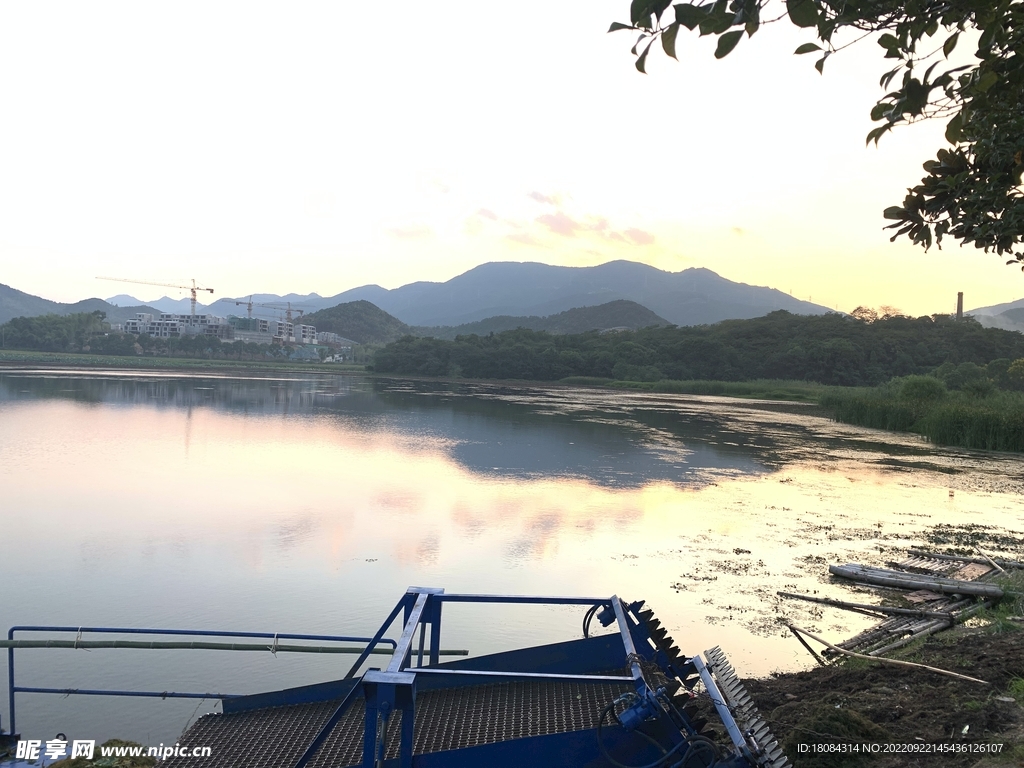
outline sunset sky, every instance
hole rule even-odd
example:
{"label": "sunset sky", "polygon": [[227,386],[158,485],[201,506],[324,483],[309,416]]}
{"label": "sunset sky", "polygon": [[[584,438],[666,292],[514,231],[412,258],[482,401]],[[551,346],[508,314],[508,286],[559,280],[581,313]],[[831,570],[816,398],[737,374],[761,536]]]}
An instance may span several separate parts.
{"label": "sunset sky", "polygon": [[888,304],[913,314],[953,311],[957,290],[970,308],[1024,297],[1024,276],[995,255],[949,244],[928,253],[905,242],[890,244],[881,214],[922,177],[921,165],[944,143],[938,123],[901,129],[870,149],[863,145],[881,74],[889,68],[871,40],[831,58],[819,77],[812,57],[791,55],[810,36],[785,22],[765,28],[722,61],[713,59],[713,40],[680,34],[679,63],[653,53],[645,77],[634,70],[629,32],[605,34],[610,22],[628,20],[629,0],[527,0],[513,4],[447,1],[439,3],[4,3],[0,10],[0,283],[62,302],[126,292],[146,300],[183,292],[97,281],[97,274],[176,283],[194,278],[221,297],[255,292],[332,294],[372,282],[391,288],[419,280],[444,281],[483,262],[505,260],[581,266],[626,258],[673,271],[700,265],[733,280],[774,287],[840,310]]}

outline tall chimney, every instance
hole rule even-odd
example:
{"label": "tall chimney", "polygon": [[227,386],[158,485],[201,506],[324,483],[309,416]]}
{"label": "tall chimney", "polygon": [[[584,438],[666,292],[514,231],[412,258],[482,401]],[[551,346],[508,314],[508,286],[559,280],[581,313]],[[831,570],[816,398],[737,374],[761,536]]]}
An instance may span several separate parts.
{"label": "tall chimney", "polygon": [[963,292],[958,292],[957,297],[957,304],[956,319],[959,321],[963,319]]}

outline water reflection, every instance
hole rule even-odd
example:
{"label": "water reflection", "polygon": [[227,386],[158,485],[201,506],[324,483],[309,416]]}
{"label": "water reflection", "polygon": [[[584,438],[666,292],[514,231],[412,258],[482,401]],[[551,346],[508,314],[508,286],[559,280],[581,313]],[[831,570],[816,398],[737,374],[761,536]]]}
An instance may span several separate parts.
{"label": "water reflection", "polygon": [[179,377],[141,375],[134,372],[117,376],[101,375],[70,377],[50,374],[0,374],[0,403],[44,399],[63,399],[83,403],[184,410],[187,415],[185,441],[190,442],[192,410],[200,407],[251,416],[333,416],[344,426],[365,431],[396,431],[414,438],[447,443],[451,458],[474,472],[496,477],[525,478],[550,476],[579,477],[610,487],[638,487],[655,480],[682,483],[709,482],[709,473],[746,474],[768,471],[778,460],[773,436],[708,409],[678,410],[639,401],[625,408],[620,397],[531,399],[526,390],[469,386],[441,388],[340,377],[269,377],[243,380],[224,377]]}
{"label": "water reflection", "polygon": [[[776,620],[783,615],[838,639],[862,626],[860,616],[780,603],[775,589],[849,597],[847,588],[827,581],[827,564],[855,560],[880,564],[940,525],[973,523],[985,537],[980,546],[999,553],[1019,538],[998,538],[999,531],[1024,530],[1020,458],[931,448],[920,440],[835,425],[792,405],[769,410],[741,402],[613,392],[420,383],[335,376],[236,378],[207,376],[6,372],[0,375],[0,480],[5,548],[0,563],[0,630],[15,623],[93,624],[367,634],[408,584],[439,585],[453,591],[621,595],[647,599],[686,652],[722,644],[746,674],[803,667],[809,661]],[[58,663],[26,654],[25,668],[37,685],[68,683],[64,676],[81,676],[81,687],[167,687],[186,673],[198,687],[217,679],[222,690],[258,690],[325,679],[333,673],[327,662],[189,657],[186,663],[90,656],[93,677],[79,671],[83,655]],[[503,615],[489,621],[453,610],[445,629],[452,644],[479,653],[578,634],[579,617],[561,611],[539,613],[522,627]],[[175,738],[167,708],[129,716],[105,703],[65,715],[97,736],[130,736],[147,743]],[[50,728],[56,705],[46,697],[25,698],[24,725]]]}

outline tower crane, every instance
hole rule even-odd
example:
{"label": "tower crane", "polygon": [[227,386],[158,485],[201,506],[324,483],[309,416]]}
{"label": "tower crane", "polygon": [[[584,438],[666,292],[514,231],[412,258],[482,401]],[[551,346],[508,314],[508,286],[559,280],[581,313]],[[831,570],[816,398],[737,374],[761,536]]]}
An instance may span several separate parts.
{"label": "tower crane", "polygon": [[[300,319],[306,310],[300,309],[291,309],[291,302],[265,303],[252,302],[252,295],[247,301],[235,301],[235,306],[246,306],[249,319],[252,319],[252,311],[254,306],[270,309],[277,311],[285,311],[287,322],[292,323],[292,312],[298,313]],[[281,304],[286,304],[287,308],[281,306]]]}
{"label": "tower crane", "polygon": [[215,289],[209,288],[197,287],[195,279],[191,279],[192,286],[149,281],[145,281],[113,277],[96,277],[100,279],[137,284],[149,285],[175,288],[189,290],[191,294],[191,315],[194,320],[197,297],[197,291],[207,291],[213,294]]}
{"label": "tower crane", "polygon": [[[289,324],[293,322],[293,312],[297,313],[299,320],[306,311],[303,309],[292,309],[292,303],[288,301],[286,302],[280,302],[272,304],[265,304],[259,305],[279,311],[286,311],[286,320]],[[281,304],[287,305],[282,308]]]}

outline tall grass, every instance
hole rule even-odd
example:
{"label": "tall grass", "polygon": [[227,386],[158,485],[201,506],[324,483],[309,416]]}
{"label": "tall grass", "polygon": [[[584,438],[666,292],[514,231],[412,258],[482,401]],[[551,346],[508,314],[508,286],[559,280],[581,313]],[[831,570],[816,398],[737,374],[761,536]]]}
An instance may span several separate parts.
{"label": "tall grass", "polygon": [[896,431],[908,431],[920,434],[935,444],[987,450],[1024,452],[1024,393],[999,391],[984,395],[965,391],[947,392],[938,380],[927,377],[907,377],[868,391],[855,391],[836,388],[827,391],[820,399],[820,404],[831,411],[837,421],[863,426]]}

